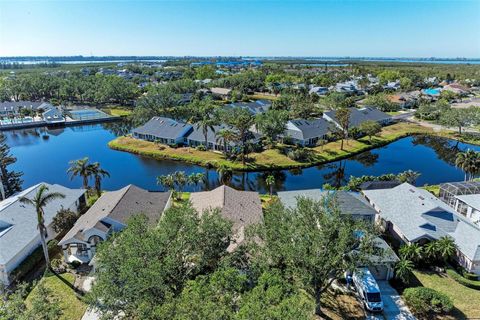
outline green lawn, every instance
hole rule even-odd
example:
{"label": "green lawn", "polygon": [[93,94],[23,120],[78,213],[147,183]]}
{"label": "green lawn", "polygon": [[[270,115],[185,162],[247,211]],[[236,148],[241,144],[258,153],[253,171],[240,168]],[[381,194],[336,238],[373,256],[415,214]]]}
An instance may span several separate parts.
{"label": "green lawn", "polygon": [[480,290],[468,288],[456,282],[445,274],[440,274],[431,272],[413,271],[416,277],[424,287],[432,288],[449,296],[452,300],[454,304],[455,310],[452,311],[451,317],[446,317],[446,319],[480,319]]}
{"label": "green lawn", "polygon": [[426,185],[422,187],[420,187],[434,194],[435,196],[439,196],[440,186],[438,185]]}
{"label": "green lawn", "polygon": [[[73,285],[75,276],[69,273],[65,273],[58,276],[52,275],[44,276],[41,280],[45,285],[48,288],[52,291],[54,295],[59,301],[62,312],[61,320],[79,320],[83,315],[87,307],[85,303],[78,299],[73,289],[64,282],[65,281]],[[26,299],[27,308],[30,304],[31,296],[35,293],[36,289],[35,287]],[[63,278],[63,281],[59,277]]]}
{"label": "green lawn", "polygon": [[168,146],[146,141],[135,139],[129,136],[119,137],[109,142],[109,147],[116,150],[124,151],[160,159],[166,159],[179,160],[204,166],[217,167],[224,165],[229,166],[232,170],[245,171],[265,170],[274,169],[286,169],[308,167],[333,161],[349,157],[358,153],[382,146],[409,135],[421,133],[427,134],[432,132],[431,130],[416,124],[404,123],[398,123],[382,128],[381,132],[378,136],[372,137],[371,143],[368,137],[364,137],[358,140],[346,140],[342,151],[340,141],[334,141],[320,147],[310,148],[313,152],[312,160],[304,162],[295,161],[289,158],[280,151],[280,147],[272,149],[268,149],[258,153],[253,153],[248,155],[249,161],[244,165],[239,161],[234,162],[225,158],[222,153],[209,151],[200,151],[196,149],[188,147],[172,148]]}
{"label": "green lawn", "polygon": [[130,115],[132,112],[132,110],[131,109],[115,107],[114,108],[110,108],[104,109],[106,112],[113,116],[125,117]]}

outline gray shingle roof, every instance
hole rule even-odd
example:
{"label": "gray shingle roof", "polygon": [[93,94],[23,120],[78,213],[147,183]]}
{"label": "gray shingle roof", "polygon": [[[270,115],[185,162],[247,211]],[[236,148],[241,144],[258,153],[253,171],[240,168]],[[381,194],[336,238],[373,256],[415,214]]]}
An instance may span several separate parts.
{"label": "gray shingle roof", "polygon": [[361,184],[360,187],[361,190],[368,190],[385,189],[389,189],[397,186],[401,184],[399,181],[368,181]]}
{"label": "gray shingle roof", "polygon": [[190,200],[194,209],[201,214],[205,211],[217,208],[221,210],[221,214],[224,218],[233,222],[232,230],[235,235],[236,243],[232,243],[228,249],[230,251],[234,250],[244,239],[244,228],[250,225],[263,222],[263,215],[260,198],[257,192],[245,191],[238,191],[227,186],[221,186],[211,191],[191,193]]}
{"label": "gray shingle roof", "polygon": [[469,194],[467,195],[459,195],[455,196],[455,197],[469,206],[476,209],[476,210],[480,210],[480,194]]}
{"label": "gray shingle roof", "polygon": [[313,138],[321,137],[329,133],[330,123],[326,120],[322,118],[309,120],[302,119],[290,120],[287,124],[287,128],[285,131],[285,135],[300,140],[307,140]]}
{"label": "gray shingle roof", "polygon": [[125,225],[128,219],[135,214],[142,214],[146,215],[152,224],[156,223],[165,209],[172,192],[150,192],[133,185],[129,185],[119,190],[104,193],[85,214],[82,215],[59,243],[59,246],[71,239],[76,238],[83,241],[82,233],[87,230],[93,228],[106,217]]}
{"label": "gray shingle roof", "polygon": [[[351,107],[350,121],[349,126],[352,127],[358,127],[362,123],[368,120],[372,120],[378,122],[393,119],[389,115],[375,108],[371,107],[365,107],[361,109],[356,109],[358,108]],[[338,123],[338,119],[336,117],[336,110],[331,110],[333,111],[328,111],[324,113],[327,116],[337,123]]]}
{"label": "gray shingle roof", "polygon": [[234,107],[232,108],[238,107],[246,109],[251,113],[255,115],[261,113],[265,112],[270,108],[271,104],[271,102],[266,100],[256,100],[258,101],[250,102],[240,102],[232,103],[225,106],[228,107]]}
{"label": "gray shingle roof", "polygon": [[278,196],[280,200],[286,207],[295,208],[297,204],[297,199],[301,197],[309,198],[316,201],[320,201],[327,196],[333,196],[336,200],[340,211],[345,214],[360,215],[374,215],[377,213],[364,198],[360,195],[358,193],[345,191],[325,191],[318,189],[310,189],[306,190],[278,192]]}
{"label": "gray shingle roof", "polygon": [[10,111],[17,112],[17,110],[21,107],[23,107],[36,110],[39,106],[43,104],[43,102],[22,101],[6,101],[4,102],[0,102],[0,112]]}
{"label": "gray shingle roof", "polygon": [[46,183],[41,183],[27,189],[17,195],[0,202],[0,264],[6,264],[16,256],[20,251],[37,238],[40,243],[37,225],[37,216],[34,207],[24,204],[19,201],[19,197],[33,198],[41,184],[45,184],[49,189],[48,192],[59,192],[66,196],[62,199],[56,199],[46,205],[44,209],[45,217],[45,225],[47,226],[51,224],[59,209],[72,207],[75,203],[85,192],[83,189],[70,189],[57,184],[51,185]]}
{"label": "gray shingle roof", "polygon": [[137,134],[150,135],[161,138],[168,139],[177,139],[182,137],[186,135],[192,129],[191,125],[183,122],[164,117],[154,117],[140,127],[134,129],[133,132]]}
{"label": "gray shingle roof", "polygon": [[460,251],[472,261],[480,261],[480,228],[475,225],[462,216],[456,213],[453,209],[426,190],[417,188],[407,183],[404,183],[392,189],[368,190],[362,191],[365,195],[375,206],[381,217],[395,225],[409,241],[413,242],[422,238],[438,239],[444,236],[451,236],[455,241]]}
{"label": "gray shingle roof", "polygon": [[[220,138],[217,142],[217,134],[220,130],[225,129],[230,130],[234,132],[238,132],[237,130],[230,126],[222,124],[223,125],[217,125],[213,126],[214,131],[209,127],[207,131],[207,139],[209,143],[218,144],[223,144],[223,139]],[[201,142],[199,143],[204,143],[205,139],[203,129],[196,124],[192,124],[193,130],[187,137],[186,139]],[[255,138],[256,139],[260,137],[260,135],[252,132],[251,139]],[[228,143],[232,146],[235,146],[237,144],[234,142]]]}

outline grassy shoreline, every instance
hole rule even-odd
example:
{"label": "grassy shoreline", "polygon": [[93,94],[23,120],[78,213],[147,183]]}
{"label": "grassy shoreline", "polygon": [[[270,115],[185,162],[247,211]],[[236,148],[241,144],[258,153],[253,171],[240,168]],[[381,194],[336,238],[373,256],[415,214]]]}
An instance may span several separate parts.
{"label": "grassy shoreline", "polygon": [[164,145],[159,145],[151,142],[135,139],[129,136],[125,136],[119,137],[109,142],[108,146],[112,149],[120,151],[128,152],[161,160],[170,160],[181,161],[205,167],[216,168],[224,165],[235,171],[262,171],[301,168],[305,168],[327,163],[348,158],[357,154],[384,146],[405,137],[418,134],[434,134],[433,130],[421,126],[417,124],[407,123],[397,123],[383,128],[381,133],[377,136],[373,137],[371,144],[366,136],[358,140],[350,140],[344,144],[344,150],[340,149],[340,141],[331,142],[321,147],[308,148],[313,152],[312,160],[305,162],[299,162],[291,159],[281,153],[279,149],[268,149],[258,153],[253,153],[249,155],[249,161],[244,165],[239,161],[234,162],[226,159],[223,154],[210,151],[201,151],[188,147],[174,148]]}

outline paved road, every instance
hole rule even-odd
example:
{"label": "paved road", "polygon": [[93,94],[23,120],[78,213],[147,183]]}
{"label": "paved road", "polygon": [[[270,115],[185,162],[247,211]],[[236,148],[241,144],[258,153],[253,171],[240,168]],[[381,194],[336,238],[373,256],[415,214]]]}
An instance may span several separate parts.
{"label": "paved road", "polygon": [[366,318],[369,319],[373,319],[400,320],[416,320],[416,317],[412,315],[408,308],[405,304],[396,290],[386,281],[377,281],[379,286],[384,304],[384,310],[383,314],[377,314],[367,313]]}

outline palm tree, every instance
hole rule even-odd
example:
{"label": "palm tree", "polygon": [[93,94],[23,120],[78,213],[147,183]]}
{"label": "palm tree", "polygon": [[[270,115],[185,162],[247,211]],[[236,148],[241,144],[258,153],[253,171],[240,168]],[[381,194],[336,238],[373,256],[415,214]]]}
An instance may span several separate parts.
{"label": "palm tree", "polygon": [[157,178],[157,184],[161,185],[166,189],[170,190],[174,190],[175,188],[175,180],[173,175],[171,174],[167,174],[169,175],[165,175],[159,176]]}
{"label": "palm tree", "polygon": [[177,186],[178,190],[178,198],[180,199],[182,193],[185,186],[188,182],[188,177],[185,173],[184,171],[177,171],[173,173],[174,184]]}
{"label": "palm tree", "polygon": [[188,182],[189,184],[193,184],[195,186],[195,190],[196,188],[200,182],[204,181],[205,179],[205,174],[201,173],[193,173],[188,176]]}
{"label": "palm tree", "polygon": [[271,174],[267,176],[265,180],[266,185],[269,187],[270,198],[272,197],[273,191],[273,187],[275,183],[275,177]]}
{"label": "palm tree", "polygon": [[18,200],[22,203],[30,205],[34,207],[36,211],[37,215],[37,227],[39,231],[44,254],[47,267],[50,267],[50,262],[48,250],[46,242],[47,233],[47,229],[45,225],[44,208],[48,203],[56,199],[65,198],[65,195],[57,192],[48,192],[49,188],[42,184],[37,191],[33,199],[22,197]]}
{"label": "palm tree", "polygon": [[398,175],[398,180],[399,178],[400,182],[407,182],[414,185],[416,181],[421,174],[418,172],[412,170],[408,170],[403,172]]}
{"label": "palm tree", "polygon": [[420,261],[422,257],[422,247],[417,244],[418,243],[412,243],[414,244],[406,245],[400,247],[399,251],[401,258],[408,260],[409,260],[416,263]]}
{"label": "palm tree", "polygon": [[456,159],[454,164],[465,172],[465,181],[473,179],[480,169],[480,153],[470,149],[465,152],[461,152],[457,153]]}
{"label": "palm tree", "polygon": [[411,277],[414,266],[413,262],[404,258],[403,258],[399,261],[398,261],[395,267],[396,274],[396,278],[400,279],[403,283],[408,283]]}
{"label": "palm tree", "polygon": [[91,170],[92,168],[90,164],[88,163],[90,158],[86,157],[81,159],[75,160],[69,162],[70,166],[67,171],[67,173],[70,173],[72,179],[77,176],[78,176],[82,177],[83,181],[83,187],[86,191],[88,188],[88,180],[89,178],[92,174]]}
{"label": "palm tree", "polygon": [[98,196],[102,195],[101,194],[101,182],[102,178],[106,177],[110,177],[110,175],[107,171],[100,167],[100,163],[96,162],[91,165],[90,164],[90,169],[91,175],[93,175],[95,182],[95,188]]}
{"label": "palm tree", "polygon": [[221,142],[222,144],[223,142],[223,151],[225,156],[227,156],[228,152],[227,147],[228,147],[228,143],[235,140],[236,136],[235,132],[231,130],[227,129],[222,129],[218,131],[216,135],[217,139],[217,144]]}
{"label": "palm tree", "polygon": [[215,105],[212,103],[211,99],[206,99],[204,100],[196,100],[191,103],[190,107],[190,111],[192,115],[190,118],[190,121],[196,124],[197,129],[202,129],[204,137],[205,148],[208,149],[208,130],[216,131],[215,130],[214,126],[218,124],[217,114]]}
{"label": "palm tree", "polygon": [[457,247],[453,238],[445,236],[437,240],[436,243],[437,252],[439,256],[443,261],[444,263],[456,253]]}
{"label": "palm tree", "polygon": [[431,241],[423,246],[423,251],[425,258],[429,259],[430,260],[435,260],[435,262],[438,258],[438,250],[437,241]]}
{"label": "palm tree", "polygon": [[221,165],[221,166],[217,168],[217,172],[219,176],[219,179],[222,184],[227,184],[231,179],[233,175],[233,172],[231,168],[225,165]]}

